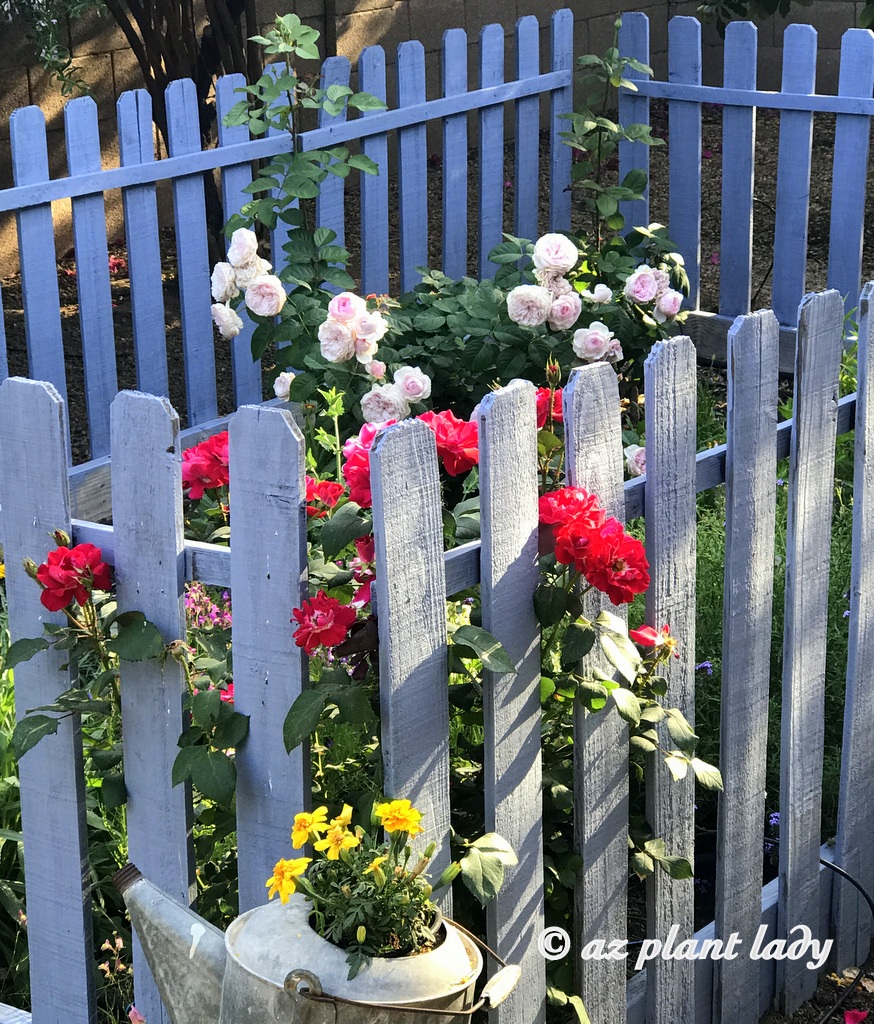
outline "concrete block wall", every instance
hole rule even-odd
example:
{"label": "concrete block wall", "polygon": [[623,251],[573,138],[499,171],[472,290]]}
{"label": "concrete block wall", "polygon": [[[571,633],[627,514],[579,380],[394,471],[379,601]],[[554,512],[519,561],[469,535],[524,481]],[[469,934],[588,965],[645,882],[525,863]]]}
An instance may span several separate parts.
{"label": "concrete block wall", "polygon": [[[646,11],[651,21],[652,64],[659,78],[666,74],[668,22],[674,15],[694,15],[698,0],[429,0],[295,0],[277,5],[278,0],[258,0],[257,14],[264,27],[291,8],[322,34],[323,53],[340,53],[354,60],[364,46],[383,44],[391,62],[398,42],[418,37],[425,45],[429,98],[440,93],[439,54],[444,29],[464,26],[470,41],[470,85],[477,86],[478,35],[484,24],[503,23],[510,38],[516,18],[534,13],[542,23],[541,68],[549,67],[549,17],[554,10],[570,5],[575,11],[575,53],[602,52],[612,43],[617,8]],[[8,118],[14,108],[37,103],[46,114],[50,163],[53,176],[67,173],[63,134],[63,99],[56,84],[36,65],[20,26],[0,23],[0,189],[12,185]],[[90,15],[65,27],[70,49],[98,105],[105,166],[116,165],[115,102],[122,91],[140,85],[139,68],[123,34],[111,19]],[[855,24],[865,0],[818,0],[810,7],[800,7],[790,20],[813,22],[820,34],[818,91],[836,91],[841,34]],[[779,90],[782,35],[787,22],[778,17],[767,20],[759,29],[759,87]],[[706,25],[703,36],[704,75],[706,84],[722,84],[722,45],[716,29]],[[0,214],[0,277],[14,271],[18,263],[13,218]],[[69,203],[57,203],[54,211],[59,230],[58,254],[62,256],[71,244]],[[123,234],[120,196],[114,192],[107,197],[109,238]],[[508,44],[506,75],[514,75]],[[435,131],[432,142],[439,146],[439,132]]]}

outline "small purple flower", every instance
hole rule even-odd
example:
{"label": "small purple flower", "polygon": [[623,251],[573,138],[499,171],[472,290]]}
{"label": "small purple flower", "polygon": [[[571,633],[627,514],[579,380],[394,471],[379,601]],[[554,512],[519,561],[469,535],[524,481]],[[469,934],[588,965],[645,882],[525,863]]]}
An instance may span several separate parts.
{"label": "small purple flower", "polygon": [[777,486],[781,487],[785,486],[786,482],[783,478],[777,478],[776,482]]}
{"label": "small purple flower", "polygon": [[709,659],[695,665],[695,671],[704,670],[708,676],[712,676],[713,672],[713,668],[712,663]]}
{"label": "small purple flower", "polygon": [[774,812],[769,815],[768,823],[771,828],[779,828],[780,820],[780,811]]}
{"label": "small purple flower", "polygon": [[850,610],[845,610],[843,613],[843,617],[845,618],[850,616],[851,613]]}

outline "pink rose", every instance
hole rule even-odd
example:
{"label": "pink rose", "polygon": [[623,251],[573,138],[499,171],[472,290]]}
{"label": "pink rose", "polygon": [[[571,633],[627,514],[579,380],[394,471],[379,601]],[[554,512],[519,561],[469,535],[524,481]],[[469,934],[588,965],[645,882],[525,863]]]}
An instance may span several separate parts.
{"label": "pink rose", "polygon": [[549,327],[553,330],[565,330],[573,327],[580,315],[582,306],[581,298],[576,292],[560,296],[553,301],[548,320]]}
{"label": "pink rose", "polygon": [[592,291],[586,290],[582,293],[582,297],[588,301],[597,304],[603,304],[608,303],[613,299],[613,294],[610,288],[603,284],[597,284]]}
{"label": "pink rose", "polygon": [[290,386],[296,376],[293,372],[287,371],[283,371],[277,377],[274,383],[274,392],[276,397],[284,401],[289,401]]}
{"label": "pink rose", "polygon": [[373,360],[364,366],[369,375],[378,380],[385,377],[387,370],[386,364],[378,360]]}
{"label": "pink rose", "polygon": [[245,303],[252,313],[259,316],[270,317],[276,316],[282,310],[287,298],[282,282],[274,275],[265,275],[255,279],[245,292]]}
{"label": "pink rose", "polygon": [[662,323],[668,319],[676,316],[679,312],[682,304],[683,298],[682,294],[676,290],[668,289],[658,298],[654,312],[654,317],[657,322]]}
{"label": "pink rose", "polygon": [[348,325],[329,318],[321,324],[318,330],[318,336],[321,354],[327,361],[335,363],[343,362],[351,358],[355,353],[353,335]]}
{"label": "pink rose", "polygon": [[388,323],[379,311],[368,312],[365,310],[354,318],[349,324],[350,328],[359,339],[377,342],[381,340],[388,331]]}
{"label": "pink rose", "polygon": [[212,318],[221,335],[224,339],[229,340],[237,336],[243,328],[243,322],[234,309],[226,304],[216,303],[211,306]]}
{"label": "pink rose", "polygon": [[643,303],[651,302],[656,297],[658,290],[658,284],[655,276],[651,268],[644,266],[634,271],[625,282],[624,294],[634,302]]}
{"label": "pink rose", "polygon": [[228,250],[228,262],[235,267],[242,267],[251,263],[257,257],[257,238],[255,232],[241,227],[233,232]]}
{"label": "pink rose", "polygon": [[556,271],[562,274],[566,273],[574,267],[580,257],[577,245],[564,235],[556,233],[550,233],[541,237],[535,244],[532,259],[534,265],[537,270]]}
{"label": "pink rose", "polygon": [[239,293],[235,278],[235,272],[233,267],[230,263],[218,262],[213,269],[211,277],[211,292],[215,303],[224,303],[236,297]]}
{"label": "pink rose", "polygon": [[237,288],[244,291],[250,287],[257,278],[268,274],[272,269],[272,265],[267,261],[256,255],[251,263],[244,266],[235,268],[235,281]]}
{"label": "pink rose", "polygon": [[606,354],[605,359],[607,362],[614,363],[620,362],[624,357],[622,348],[618,338],[614,337],[610,341],[610,346]]}
{"label": "pink rose", "polygon": [[394,374],[394,383],[408,402],[421,402],[427,400],[431,394],[431,379],[417,367],[404,366],[397,370]]}
{"label": "pink rose", "polygon": [[535,281],[541,286],[549,290],[554,299],[564,295],[568,294],[573,291],[573,287],[569,281],[558,271],[535,270],[534,275]]}
{"label": "pink rose", "polygon": [[587,327],[577,330],[574,334],[572,341],[573,349],[578,358],[588,362],[593,362],[604,358],[610,349],[614,336],[607,326],[603,322],[595,321]]}
{"label": "pink rose", "polygon": [[670,277],[665,271],[658,269],[654,269],[652,272],[656,281],[657,289],[657,297],[660,297],[670,286]]}
{"label": "pink rose", "polygon": [[646,469],[646,452],[645,448],[638,445],[629,445],[624,450],[627,471],[631,477],[639,477],[645,475]]}
{"label": "pink rose", "polygon": [[328,306],[329,316],[335,320],[342,322],[350,321],[367,312],[367,308],[365,300],[350,292],[342,292],[332,298]]}
{"label": "pink rose", "polygon": [[396,384],[388,384],[384,385],[374,384],[369,392],[363,396],[360,403],[363,417],[367,423],[380,423],[388,419],[400,420],[409,415],[410,409],[408,401]]}
{"label": "pink rose", "polygon": [[514,288],[507,294],[507,309],[508,315],[514,322],[523,326],[537,326],[546,322],[551,312],[553,301],[552,294],[545,288],[534,285],[522,285]]}

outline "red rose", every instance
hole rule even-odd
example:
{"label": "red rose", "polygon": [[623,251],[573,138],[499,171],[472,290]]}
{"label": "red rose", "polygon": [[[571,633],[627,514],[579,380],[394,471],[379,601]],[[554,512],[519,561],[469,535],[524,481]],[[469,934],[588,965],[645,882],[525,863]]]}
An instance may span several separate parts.
{"label": "red rose", "polygon": [[[629,637],[636,643],[644,647],[654,647],[659,645],[662,639],[662,634],[649,625],[644,625],[636,630],[629,630]],[[662,630],[665,634],[669,631],[666,625]]]}
{"label": "red rose", "polygon": [[[548,417],[550,387],[546,387],[537,388],[536,399],[536,421],[538,429],[543,429],[546,425]],[[562,397],[562,388],[557,388],[554,392],[552,414],[552,420],[559,423],[563,422]]]}
{"label": "red rose", "polygon": [[349,489],[349,498],[363,508],[370,508],[372,504],[372,496],[370,482],[370,472],[369,453],[378,431],[383,428],[395,424],[397,420],[392,419],[378,424],[364,424],[358,436],[349,439],[343,446],[343,454],[346,460],[342,467],[342,473]]}
{"label": "red rose", "polygon": [[582,521],[572,521],[554,528],[554,536],[555,540],[554,551],[557,562],[566,565],[573,565],[578,571],[582,572],[584,552],[588,545],[590,535],[593,531],[591,527]]}
{"label": "red rose", "polygon": [[41,602],[49,611],[59,611],[68,607],[74,599],[81,607],[87,602],[93,589],[108,590],[112,584],[109,568],[102,560],[102,551],[92,544],[80,544],[71,549],[61,545],[47,554],[47,562],[40,565],[37,571],[37,579],[44,587],[40,596]]}
{"label": "red rose", "polygon": [[183,489],[189,489],[189,497],[195,501],[203,497],[204,490],[227,486],[229,481],[228,458],[228,432],[225,431],[214,435],[197,445],[184,451],[182,457],[182,475]]}
{"label": "red rose", "polygon": [[330,481],[319,481],[312,477],[306,475],[306,491],[307,511],[308,517],[323,518],[327,515],[327,509],[334,507],[344,492],[344,488],[342,484]]}
{"label": "red rose", "polygon": [[478,445],[478,428],[476,423],[458,419],[450,410],[438,413],[431,411],[422,414],[417,418],[424,423],[435,433],[437,445],[437,453],[445,470],[452,476],[457,476],[467,472],[479,462]]}
{"label": "red rose", "polygon": [[581,556],[582,571],[589,583],[609,597],[612,603],[617,605],[630,602],[636,594],[644,592],[649,584],[648,562],[641,542],[627,535],[621,523],[613,518],[608,518],[601,528],[588,533],[588,542]]}
{"label": "red rose", "polygon": [[311,656],[320,645],[330,648],[340,643],[346,638],[349,628],[357,618],[355,609],[341,603],[320,590],[313,599],[303,601],[302,608],[293,610],[293,619],[300,623],[294,634],[296,645],[305,649]]}
{"label": "red rose", "polygon": [[543,495],[539,500],[539,518],[542,523],[564,526],[573,521],[578,523],[582,529],[597,529],[605,523],[606,516],[596,496],[590,494],[582,488],[567,487]]}
{"label": "red rose", "polygon": [[220,691],[220,700],[225,703],[234,704],[234,684],[232,680],[226,684],[225,688]]}

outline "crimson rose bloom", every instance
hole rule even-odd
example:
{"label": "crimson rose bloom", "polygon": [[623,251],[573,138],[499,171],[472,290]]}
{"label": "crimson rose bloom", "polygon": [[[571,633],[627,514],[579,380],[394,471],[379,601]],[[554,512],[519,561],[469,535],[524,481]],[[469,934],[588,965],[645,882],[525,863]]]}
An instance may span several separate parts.
{"label": "crimson rose bloom", "polygon": [[630,603],[635,595],[646,590],[650,583],[649,567],[644,548],[640,541],[626,534],[621,522],[609,517],[600,529],[592,530],[588,535],[588,542],[581,554],[581,569],[589,583],[606,594],[614,605]]}
{"label": "crimson rose bloom", "polygon": [[330,648],[340,643],[346,638],[349,628],[357,618],[355,608],[343,604],[320,589],[315,597],[303,602],[302,608],[293,610],[292,622],[296,621],[300,624],[294,634],[296,645],[305,649],[311,656],[320,645]]}
{"label": "crimson rose bloom", "polygon": [[324,518],[327,514],[327,509],[334,507],[344,492],[343,485],[332,481],[319,481],[312,477],[306,475],[306,491],[307,511],[308,516],[316,518]]}
{"label": "crimson rose bloom", "polygon": [[372,496],[370,482],[370,472],[369,453],[378,431],[396,423],[397,419],[390,419],[382,423],[374,424],[367,423],[363,425],[358,436],[349,439],[343,446],[343,454],[346,460],[342,467],[342,473],[349,489],[349,498],[363,508],[370,508],[372,504]]}
{"label": "crimson rose bloom", "polygon": [[87,602],[93,589],[108,590],[111,585],[110,569],[102,560],[102,550],[90,544],[80,544],[71,549],[61,545],[47,554],[47,562],[40,565],[37,571],[37,579],[44,587],[40,596],[41,603],[50,611],[59,611],[68,607],[74,599],[81,607]]}
{"label": "crimson rose bloom", "polygon": [[[536,424],[538,429],[543,429],[546,425],[548,416],[550,388],[546,387],[537,388],[536,399]],[[562,397],[562,388],[558,388],[554,391],[552,415],[552,420],[559,423],[563,422]]]}
{"label": "crimson rose bloom", "polygon": [[184,451],[182,457],[182,475],[183,489],[190,489],[189,497],[194,500],[202,499],[204,490],[227,486],[229,481],[228,431],[224,431],[214,435],[197,445]]}
{"label": "crimson rose bloom", "polygon": [[435,433],[437,445],[437,453],[445,470],[452,476],[457,476],[468,472],[479,461],[478,446],[478,424],[458,419],[450,410],[438,413],[431,411],[421,414],[418,418]]}
{"label": "crimson rose bloom", "polygon": [[556,526],[556,536],[560,528],[575,522],[579,524],[580,529],[597,529],[605,523],[606,516],[596,496],[589,494],[584,488],[566,487],[559,490],[547,493],[539,499],[539,516],[540,522]]}

